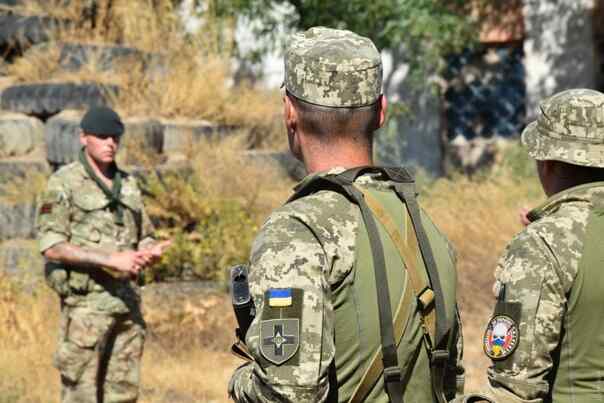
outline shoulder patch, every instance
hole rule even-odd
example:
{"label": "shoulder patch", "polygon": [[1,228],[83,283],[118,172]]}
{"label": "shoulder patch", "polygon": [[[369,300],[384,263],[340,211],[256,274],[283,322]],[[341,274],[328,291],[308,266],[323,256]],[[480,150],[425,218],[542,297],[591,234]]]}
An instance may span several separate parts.
{"label": "shoulder patch", "polygon": [[51,203],[45,203],[40,207],[39,214],[41,215],[45,214],[49,214],[52,212],[53,204]]}
{"label": "shoulder patch", "polygon": [[300,342],[300,321],[296,318],[286,318],[282,319],[261,320],[260,327],[260,351],[264,357],[270,362],[276,365],[280,365],[292,358],[297,353]]}
{"label": "shoulder patch", "polygon": [[514,319],[507,315],[494,315],[488,323],[483,339],[483,348],[486,355],[493,360],[501,360],[507,358],[514,352],[518,345],[519,341],[519,332],[518,325]]}
{"label": "shoulder patch", "polygon": [[265,364],[270,363],[276,365],[280,365],[287,362],[292,365],[298,365],[300,337],[300,331],[302,320],[303,289],[294,288],[271,288],[266,291],[264,297],[264,306],[262,310],[259,328],[260,335],[259,348],[262,358],[266,359]]}
{"label": "shoulder patch", "polygon": [[293,301],[292,296],[292,288],[273,288],[268,291],[268,303],[270,307],[284,307],[291,306]]}

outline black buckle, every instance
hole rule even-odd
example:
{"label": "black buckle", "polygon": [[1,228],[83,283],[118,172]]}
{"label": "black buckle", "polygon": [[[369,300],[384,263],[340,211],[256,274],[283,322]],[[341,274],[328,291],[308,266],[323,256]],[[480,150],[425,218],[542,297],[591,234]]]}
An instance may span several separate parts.
{"label": "black buckle", "polygon": [[447,360],[449,359],[449,351],[447,350],[433,350],[431,353],[431,361],[433,364],[437,364]]}
{"label": "black buckle", "polygon": [[397,365],[396,367],[390,367],[384,368],[384,383],[399,382],[399,384],[402,380],[402,374],[400,369]]}

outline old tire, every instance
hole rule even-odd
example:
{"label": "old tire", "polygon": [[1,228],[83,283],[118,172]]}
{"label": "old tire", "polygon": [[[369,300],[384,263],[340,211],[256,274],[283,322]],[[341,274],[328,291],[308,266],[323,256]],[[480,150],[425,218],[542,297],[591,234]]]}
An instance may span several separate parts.
{"label": "old tire", "polygon": [[47,159],[55,167],[69,163],[75,160],[81,147],[79,140],[80,124],[83,113],[82,111],[66,110],[48,120],[45,126],[45,131]]}
{"label": "old tire", "polygon": [[235,131],[231,127],[219,126],[203,120],[171,119],[163,119],[162,123],[164,127],[164,138],[163,153],[171,156],[182,155],[191,150],[191,147],[203,139],[211,140],[225,136]]}
{"label": "old tire", "polygon": [[46,175],[50,174],[50,168],[46,160],[38,159],[4,159],[0,161],[0,187],[5,184],[14,182],[16,180],[22,180],[26,178],[27,174],[32,172],[45,174]]}
{"label": "old tire", "polygon": [[128,66],[138,62],[143,63],[145,67],[159,62],[161,58],[156,54],[151,54],[136,48],[116,45],[82,44],[84,43],[64,43],[60,45],[60,51],[59,62],[62,68],[68,71],[77,71],[90,64],[94,65],[96,71],[106,71],[118,68],[123,65]]}
{"label": "old tire", "polygon": [[121,156],[120,162],[129,165],[137,165],[149,161],[148,157],[156,157],[162,153],[164,144],[164,126],[157,120],[144,117],[131,117],[124,119],[125,132],[120,149]]}
{"label": "old tire", "polygon": [[20,114],[0,114],[0,158],[25,155],[31,151],[36,147],[42,146],[44,139],[44,126],[42,122],[35,118]]}
{"label": "old tire", "polygon": [[29,239],[33,239],[35,232],[35,225],[36,207],[34,201],[25,201],[15,202],[3,199],[0,199],[0,241],[16,238]]}
{"label": "old tire", "polygon": [[104,85],[96,83],[39,83],[37,84],[21,84],[8,87],[0,94],[0,108],[35,116],[45,119],[67,109],[87,109],[93,106],[104,106],[109,104],[111,99],[117,95],[119,91],[118,87],[114,85]]}
{"label": "old tire", "polygon": [[68,25],[70,21],[62,20],[47,16],[27,16],[11,13],[2,13],[0,16],[0,47],[6,50],[15,50],[19,52],[34,44],[48,41],[52,31],[62,25]]}

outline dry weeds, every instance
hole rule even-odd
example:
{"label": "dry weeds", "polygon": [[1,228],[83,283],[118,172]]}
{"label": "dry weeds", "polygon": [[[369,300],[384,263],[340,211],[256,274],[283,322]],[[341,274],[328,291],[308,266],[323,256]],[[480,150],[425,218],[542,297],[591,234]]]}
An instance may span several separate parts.
{"label": "dry weeds", "polygon": [[[533,206],[543,200],[536,177],[528,175],[517,180],[510,173],[513,169],[505,167],[487,175],[472,179],[461,177],[438,180],[425,190],[421,202],[455,246],[458,252],[459,292],[465,338],[465,363],[467,370],[467,390],[478,390],[486,380],[485,371],[488,363],[482,352],[481,340],[484,326],[491,312],[494,300],[491,290],[497,258],[510,238],[521,229],[517,210],[524,206]],[[159,300],[147,304],[146,316],[151,327],[143,365],[142,401],[149,403],[173,401],[226,401],[225,388],[230,373],[239,362],[226,353],[234,323],[226,295],[217,294],[209,298]],[[0,402],[45,402],[58,400],[58,375],[50,363],[56,334],[58,303],[57,298],[42,286],[34,296],[16,290],[6,278],[0,278],[0,365],[2,376],[0,380]],[[253,191],[266,188],[274,180],[262,175],[267,171],[256,171],[224,148],[207,143],[206,149],[192,153],[196,174],[203,179],[208,191],[245,198],[248,191],[253,196],[247,202],[259,212],[267,212],[284,199],[288,191],[275,184],[271,196]],[[225,181],[220,172],[226,165],[232,169],[231,181]]]}
{"label": "dry weeds", "polygon": [[[246,82],[233,84],[232,58],[233,44],[229,21],[212,24],[210,20],[198,32],[187,33],[171,2],[167,0],[150,1],[113,0],[111,7],[106,11],[108,0],[101,1],[94,29],[85,21],[79,24],[61,25],[52,33],[52,39],[48,44],[35,47],[8,67],[9,74],[21,82],[66,82],[111,84],[119,86],[120,92],[111,102],[124,116],[184,117],[201,119],[251,130],[256,138],[255,145],[267,147],[282,143],[276,132],[281,132],[279,113],[279,92],[258,89]],[[100,62],[100,54],[91,54],[86,64],[77,71],[66,71],[60,64],[60,43],[79,43],[106,46],[118,45],[131,47],[141,51],[141,55],[115,62],[109,71]],[[21,7],[21,13],[33,15],[48,14],[61,18],[80,19],[85,8],[83,0],[65,2],[61,0],[34,0]]]}
{"label": "dry weeds", "polygon": [[489,363],[482,350],[482,338],[485,326],[491,314],[495,299],[492,290],[494,279],[494,271],[499,256],[512,236],[522,229],[519,219],[519,208],[535,206],[543,199],[536,176],[517,179],[511,176],[509,167],[476,180],[461,176],[450,179],[442,179],[433,184],[421,201],[435,222],[455,246],[458,264],[458,293],[464,331],[465,357],[464,361],[467,373],[467,389],[477,391],[486,381],[486,369]]}
{"label": "dry weeds", "polygon": [[[233,369],[238,365],[238,361],[227,352],[234,323],[227,296],[217,295],[201,300],[184,301],[180,304],[150,303],[145,311],[149,327],[149,335],[143,360],[141,394],[141,403],[205,402],[227,402],[225,386]],[[59,400],[59,374],[52,366],[52,355],[56,346],[59,310],[59,299],[41,283],[34,294],[21,290],[4,276],[0,275],[0,371],[0,403],[45,403]]]}

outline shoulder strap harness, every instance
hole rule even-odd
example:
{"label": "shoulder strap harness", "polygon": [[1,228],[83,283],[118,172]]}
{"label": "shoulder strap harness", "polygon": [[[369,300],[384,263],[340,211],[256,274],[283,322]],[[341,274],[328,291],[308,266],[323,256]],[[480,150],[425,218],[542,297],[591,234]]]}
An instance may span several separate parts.
{"label": "shoulder strap harness", "polygon": [[[381,346],[374,354],[360,382],[353,393],[348,403],[363,402],[383,372],[387,394],[392,403],[403,403],[403,376],[398,362],[397,347],[401,340],[409,317],[412,295],[409,287],[404,291],[393,318],[388,287],[381,286],[387,283],[385,259],[375,217],[379,220],[396,246],[407,267],[407,273],[421,312],[425,343],[431,362],[432,381],[433,391],[439,403],[443,403],[447,401],[444,395],[444,374],[449,354],[448,329],[443,293],[431,248],[421,220],[419,207],[416,200],[415,184],[411,175],[403,168],[370,167],[356,167],[339,174],[317,177],[300,187],[288,202],[298,199],[321,190],[331,190],[342,194],[359,206],[369,237],[374,265],[379,314]],[[354,184],[355,179],[366,173],[379,173],[394,183],[394,189],[398,197],[406,204],[414,230],[408,233],[412,242],[406,243],[397,226],[375,198],[368,192]],[[429,278],[429,284],[426,284],[416,262],[417,248],[418,246]]]}

